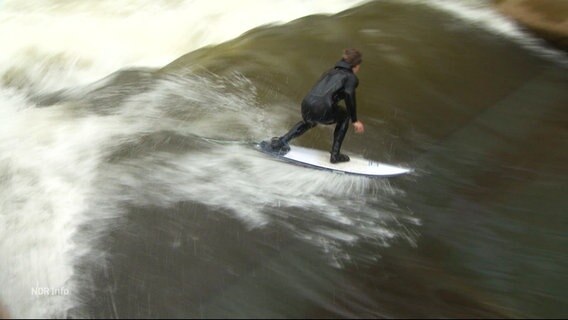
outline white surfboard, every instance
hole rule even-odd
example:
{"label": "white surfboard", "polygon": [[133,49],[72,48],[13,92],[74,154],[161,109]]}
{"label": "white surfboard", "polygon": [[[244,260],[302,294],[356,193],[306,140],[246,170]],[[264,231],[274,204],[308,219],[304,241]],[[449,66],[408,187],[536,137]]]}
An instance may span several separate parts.
{"label": "white surfboard", "polygon": [[294,163],[299,165],[311,167],[324,170],[329,170],[334,172],[372,177],[390,177],[408,173],[412,171],[411,169],[399,167],[369,160],[355,156],[350,156],[350,161],[334,164],[330,162],[330,153],[325,151],[296,146],[290,145],[290,151],[283,155],[267,152],[259,146],[259,150],[276,157],[276,158]]}

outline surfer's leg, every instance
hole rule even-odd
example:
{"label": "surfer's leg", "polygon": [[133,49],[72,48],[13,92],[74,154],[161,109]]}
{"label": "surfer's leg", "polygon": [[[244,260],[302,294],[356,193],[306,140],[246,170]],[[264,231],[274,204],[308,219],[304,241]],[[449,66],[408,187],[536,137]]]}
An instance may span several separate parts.
{"label": "surfer's leg", "polygon": [[318,122],[318,118],[320,118],[322,113],[322,108],[325,112],[325,108],[321,107],[316,104],[311,104],[308,100],[304,100],[301,105],[302,115],[303,120],[297,123],[284,135],[280,137],[275,137],[271,139],[270,144],[270,149],[273,151],[283,152],[287,152],[291,149],[288,144],[291,140],[300,136],[310,129],[316,126]]}
{"label": "surfer's leg", "polygon": [[278,138],[273,138],[271,144],[274,149],[279,149],[284,147],[289,149],[288,143],[293,139],[298,137],[302,135],[307,131],[312,128],[316,126],[321,115],[321,114],[325,112],[325,105],[319,105],[313,101],[303,100],[301,107],[302,116],[303,120],[297,123],[289,132],[282,136]]}
{"label": "surfer's leg", "polygon": [[285,145],[289,143],[289,141],[302,135],[307,131],[312,128],[316,126],[316,123],[312,122],[304,121],[300,121],[287,133],[283,136],[278,139],[279,140],[281,144]]}
{"label": "surfer's leg", "polygon": [[343,162],[349,161],[351,159],[348,156],[340,153],[341,146],[348,130],[350,120],[347,114],[343,108],[338,108],[337,113],[337,123],[334,132],[334,137],[331,151],[330,162],[334,163]]}
{"label": "surfer's leg", "polygon": [[280,137],[273,137],[270,142],[268,150],[271,152],[286,153],[290,150],[288,143],[293,139],[300,136],[310,129],[317,125],[313,122],[303,121],[299,121],[290,131],[284,135]]}

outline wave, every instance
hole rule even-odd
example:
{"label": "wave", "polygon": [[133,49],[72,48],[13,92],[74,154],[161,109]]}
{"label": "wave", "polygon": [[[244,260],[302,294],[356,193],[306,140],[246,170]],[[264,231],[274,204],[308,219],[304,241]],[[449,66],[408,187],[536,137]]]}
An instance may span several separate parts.
{"label": "wave", "polygon": [[[59,103],[50,108],[36,108],[28,95],[40,95],[91,83],[110,73],[133,65],[160,66],[189,51],[230,39],[253,27],[269,23],[281,23],[312,13],[333,13],[356,4],[361,1],[323,1],[306,3],[298,0],[296,5],[287,2],[229,2],[222,6],[208,1],[99,1],[95,3],[56,1],[15,1],[0,2],[0,42],[9,43],[0,54],[0,175],[1,179],[0,266],[1,300],[14,317],[62,317],[79,302],[75,267],[78,259],[85,259],[87,253],[92,257],[104,257],[104,252],[97,253],[91,241],[109,225],[100,221],[110,221],[121,214],[113,201],[100,200],[97,181],[105,157],[119,146],[152,130],[152,111],[145,109],[146,121],[139,122],[139,112],[133,122],[128,122],[128,105],[120,111],[110,110],[115,116],[104,117],[89,112],[75,102]],[[42,288],[58,289],[57,294],[42,294]],[[88,232],[81,231],[80,226],[90,226],[95,229]],[[97,88],[106,87],[108,83],[104,82]]]}
{"label": "wave", "polygon": [[[232,39],[253,28],[268,24],[280,24],[306,15],[337,12],[358,5],[363,1],[231,1],[222,6],[210,1],[110,1],[85,2],[12,0],[0,3],[0,43],[11,43],[0,52],[0,176],[0,285],[11,290],[0,290],[0,299],[16,317],[61,317],[81,303],[79,281],[87,281],[75,268],[79,260],[104,264],[105,251],[97,251],[93,243],[121,218],[129,207],[144,206],[167,207],[182,201],[198,202],[239,219],[253,229],[277,223],[302,238],[330,250],[332,259],[341,256],[341,247],[365,239],[387,245],[392,238],[408,236],[398,219],[420,224],[391,199],[401,192],[386,182],[373,182],[358,178],[335,176],[305,169],[291,170],[288,165],[278,164],[241,144],[220,145],[202,138],[256,140],[282,132],[291,116],[291,101],[297,100],[299,82],[313,79],[313,67],[324,57],[323,49],[314,48],[314,56],[305,61],[305,52],[285,44],[278,61],[268,53],[255,63],[257,68],[270,61],[265,78],[238,71],[244,64],[218,67],[224,72],[196,75],[188,67],[207,64],[195,52],[229,56],[247,53],[240,45],[259,40],[249,33],[233,46],[208,47]],[[440,90],[423,79],[435,78],[454,83],[442,68],[424,71],[420,78],[408,71],[422,68],[422,59],[446,65],[441,57],[452,57],[459,43],[448,49],[431,46],[421,55],[411,56],[417,39],[410,36],[390,41],[387,29],[346,29],[337,32],[369,39],[369,48],[377,48],[375,58],[387,61],[383,75],[402,74],[403,91],[390,94],[402,96],[411,89],[428,97],[441,97]],[[461,27],[465,20],[524,42],[527,38],[481,2],[407,1],[451,12]],[[74,293],[48,296],[31,294],[32,288],[63,288]],[[335,48],[341,39],[310,34],[322,47]],[[284,75],[287,89],[270,85],[272,75]],[[368,89],[368,100],[391,104],[387,92],[377,99]],[[297,29],[284,27],[296,39],[312,31]],[[159,68],[189,52],[190,56],[166,69]],[[290,218],[309,222],[300,229],[288,222]],[[409,115],[393,115],[392,123],[408,121]],[[288,64],[294,64],[300,75],[289,76]],[[42,109],[30,97],[44,97]],[[447,105],[455,104],[452,96],[442,96]],[[380,108],[371,111],[390,119]],[[149,69],[124,69],[138,65]],[[378,145],[380,140],[371,136],[370,141]],[[357,25],[349,20],[344,25]],[[455,65],[470,63],[460,60]]]}
{"label": "wave", "polygon": [[[9,0],[4,2],[0,11],[0,43],[9,43],[0,54],[0,74],[4,85],[22,85],[22,79],[32,82],[35,90],[51,91],[80,84],[90,83],[117,70],[134,66],[155,67],[162,66],[183,54],[204,46],[217,44],[233,38],[252,28],[267,24],[284,23],[303,16],[320,13],[335,13],[364,2],[359,0],[306,1],[253,1],[227,2],[222,5],[209,1],[122,1],[72,2],[57,0],[45,1]],[[14,74],[19,74],[19,78],[11,79]]]}
{"label": "wave", "polygon": [[[92,82],[120,69],[132,67],[160,67],[187,53],[206,46],[218,44],[234,38],[255,27],[270,24],[282,24],[310,14],[332,14],[368,2],[358,0],[310,1],[277,1],[267,2],[251,0],[237,3],[229,2],[221,6],[210,1],[123,1],[119,3],[111,1],[98,1],[94,3],[72,2],[56,0],[38,2],[30,0],[10,0],[3,3],[0,12],[0,42],[9,43],[0,54],[0,85],[21,88],[28,86],[35,92],[46,92]],[[547,48],[538,40],[522,31],[511,21],[497,13],[484,0],[437,1],[406,0],[407,3],[413,3],[443,10],[458,18],[460,25],[465,21],[511,38],[527,47],[556,59],[562,58],[562,54]]]}
{"label": "wave", "polygon": [[[378,213],[372,208],[379,201],[388,201],[388,193],[397,191],[384,183],[376,184],[361,178],[335,176],[306,169],[290,170],[289,165],[275,162],[249,147],[241,144],[220,145],[206,140],[186,137],[230,137],[236,135],[257,139],[276,127],[274,116],[269,122],[265,111],[250,107],[255,94],[250,81],[238,74],[228,78],[181,77],[168,75],[155,81],[147,92],[128,95],[128,86],[115,90],[113,77],[84,89],[76,96],[68,94],[65,99],[48,108],[33,108],[22,95],[15,95],[3,101],[0,135],[0,173],[3,178],[1,197],[3,229],[0,253],[4,256],[2,270],[11,270],[0,274],[0,282],[11,288],[10,292],[3,292],[2,299],[15,316],[62,316],[82,302],[79,285],[88,287],[89,279],[75,272],[78,261],[104,266],[105,253],[96,249],[97,238],[107,233],[125,213],[127,207],[168,207],[183,201],[194,201],[212,208],[220,208],[237,217],[251,228],[261,227],[268,223],[288,225],[281,212],[285,208],[298,210],[295,219],[320,221],[321,228],[299,230],[292,228],[291,232],[334,251],[361,238],[382,242],[399,236],[382,224],[391,217],[389,213]],[[35,295],[29,293],[36,288],[60,288],[71,295]],[[92,92],[96,92],[97,108],[85,110]],[[358,215],[353,217],[344,213],[353,206],[358,208]],[[116,106],[100,104],[101,99],[121,102]],[[367,192],[373,192],[375,197],[366,200]],[[112,99],[127,94],[126,99]]]}
{"label": "wave", "polygon": [[552,48],[546,44],[544,40],[536,37],[528,33],[514,21],[497,12],[489,1],[483,0],[464,0],[460,1],[442,0],[435,0],[431,1],[425,0],[407,0],[409,1],[429,6],[449,13],[459,19],[459,24],[466,22],[470,25],[479,27],[513,40],[528,50],[554,61],[568,65],[568,60],[563,52],[557,49]]}

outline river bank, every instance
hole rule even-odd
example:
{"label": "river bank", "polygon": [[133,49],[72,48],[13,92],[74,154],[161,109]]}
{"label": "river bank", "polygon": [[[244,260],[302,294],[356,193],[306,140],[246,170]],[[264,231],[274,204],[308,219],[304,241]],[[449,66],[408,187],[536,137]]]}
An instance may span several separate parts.
{"label": "river bank", "polygon": [[10,318],[8,313],[6,309],[5,309],[1,303],[0,304],[0,319],[8,319]]}
{"label": "river bank", "polygon": [[495,6],[501,13],[511,18],[528,30],[556,47],[568,52],[568,1],[552,0],[494,0]]}

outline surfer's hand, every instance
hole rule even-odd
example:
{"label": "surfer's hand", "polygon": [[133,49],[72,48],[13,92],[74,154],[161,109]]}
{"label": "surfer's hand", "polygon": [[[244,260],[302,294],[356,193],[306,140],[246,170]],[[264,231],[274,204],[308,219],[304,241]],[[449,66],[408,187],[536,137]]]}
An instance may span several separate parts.
{"label": "surfer's hand", "polygon": [[358,122],[354,122],[353,125],[356,133],[363,133],[364,131],[364,126],[362,122],[360,121],[356,121]]}

